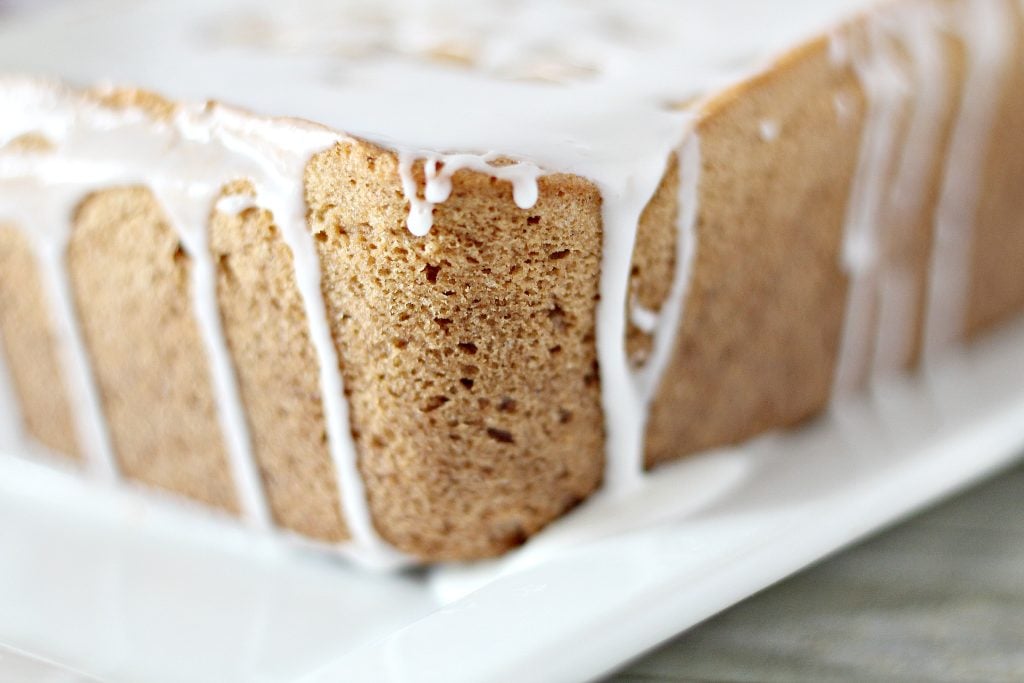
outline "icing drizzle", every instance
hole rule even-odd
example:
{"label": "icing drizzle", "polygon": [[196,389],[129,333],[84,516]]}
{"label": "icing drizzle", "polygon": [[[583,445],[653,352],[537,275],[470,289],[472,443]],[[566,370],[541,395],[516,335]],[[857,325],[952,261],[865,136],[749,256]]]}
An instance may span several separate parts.
{"label": "icing drizzle", "polygon": [[[511,181],[513,190],[513,200],[519,208],[526,209],[532,208],[538,200],[538,179],[542,174],[541,169],[530,161],[519,161],[504,165],[495,164],[502,158],[494,152],[480,155],[472,154],[441,154],[400,151],[398,156],[400,177],[404,195],[410,206],[407,224],[412,235],[421,237],[428,234],[433,224],[433,210],[435,205],[448,201],[452,188],[452,177],[460,170],[469,170],[488,174],[497,179]],[[420,198],[413,172],[416,161],[423,161],[425,180],[424,196]]]}
{"label": "icing drizzle", "polygon": [[978,3],[950,5],[949,26],[958,31],[967,48],[967,69],[959,111],[945,166],[945,174],[936,217],[928,293],[923,353],[925,364],[933,364],[939,354],[961,339],[965,332],[967,300],[969,286],[971,245],[989,139],[1013,52],[1015,21],[1009,4],[1000,0],[986,0]]}
{"label": "icing drizzle", "polygon": [[[896,173],[888,197],[888,215],[892,218],[891,233],[887,236],[889,262],[879,277],[878,319],[871,372],[874,377],[882,377],[903,370],[909,362],[914,342],[912,324],[922,299],[915,273],[901,260],[900,247],[913,236],[908,234],[918,221],[925,206],[926,183],[938,155],[941,142],[942,111],[946,101],[948,88],[944,66],[941,12],[933,6],[893,8],[894,17],[903,23],[903,45],[910,59],[908,81],[914,93],[914,103]],[[887,30],[891,33],[895,28],[891,25]]]}
{"label": "icing drizzle", "polygon": [[897,151],[898,118],[908,95],[908,85],[890,37],[881,21],[872,18],[864,26],[866,35],[850,43],[842,50],[833,50],[833,60],[848,57],[865,91],[867,107],[858,165],[851,190],[842,249],[842,266],[851,277],[840,354],[836,367],[835,392],[842,394],[857,389],[866,376],[865,363],[869,357],[875,287],[881,255],[882,229],[886,216],[886,189],[890,170]]}
{"label": "icing drizzle", "polygon": [[[971,242],[988,140],[1012,54],[1015,17],[1005,0],[980,0],[970,3],[905,2],[871,14],[861,26],[864,36],[835,35],[831,54],[839,66],[849,59],[864,89],[868,106],[859,160],[846,219],[842,264],[850,279],[846,313],[833,390],[838,397],[853,391],[870,379],[905,369],[912,350],[914,311],[921,298],[914,275],[900,259],[898,248],[925,208],[927,173],[934,163],[941,140],[941,112],[947,98],[947,73],[943,42],[948,34],[960,39],[966,49],[967,71],[955,118],[933,229],[933,242],[925,303],[923,358],[927,365],[965,334],[966,299],[969,287]],[[906,135],[898,137],[900,116],[911,107]]]}

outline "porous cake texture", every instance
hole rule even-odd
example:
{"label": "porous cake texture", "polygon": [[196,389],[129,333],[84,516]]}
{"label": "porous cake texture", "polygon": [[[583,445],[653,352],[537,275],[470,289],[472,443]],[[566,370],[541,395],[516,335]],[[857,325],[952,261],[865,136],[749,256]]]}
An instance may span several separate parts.
{"label": "porous cake texture", "polygon": [[[584,78],[584,85],[537,83],[519,73],[506,83],[473,44],[443,43],[461,66],[427,65],[453,98],[461,87],[506,88],[511,99],[532,93],[554,123],[535,131],[501,132],[486,149],[476,123],[488,105],[467,98],[465,146],[399,134],[386,126],[352,135],[340,122],[267,118],[215,102],[193,106],[130,88],[77,90],[51,83],[35,75],[66,67],[25,62],[0,49],[0,68],[32,75],[0,78],[0,350],[18,400],[24,451],[43,447],[85,472],[166,492],[351,553],[366,562],[467,560],[502,555],[604,488],[604,496],[638,492],[658,464],[801,423],[880,377],[940,361],[949,347],[1014,318],[1024,308],[1024,9],[1010,0],[895,0],[856,15],[862,3],[792,3],[780,21],[800,25],[801,43],[782,30],[784,53],[716,81],[722,65],[691,56],[662,63],[679,34],[650,53],[664,68],[641,96],[614,79],[586,85],[585,75],[558,60],[541,70],[545,79]],[[647,3],[679,21],[707,21],[706,30],[729,36],[730,26],[688,3]],[[488,67],[482,81],[453,86],[451,70],[475,61]],[[172,11],[168,2],[120,19],[122,31]],[[291,100],[267,110],[261,95],[238,102],[263,114],[296,114]],[[57,18],[24,28],[21,38],[63,35]],[[215,17],[190,5],[173,20],[208,27]],[[209,61],[235,87],[232,62]],[[251,58],[275,84],[272,57]],[[516,128],[519,121],[492,113],[490,126]],[[618,112],[615,96],[641,103]]]}
{"label": "porous cake texture", "polygon": [[603,469],[602,419],[596,362],[594,306],[601,252],[601,196],[588,181],[563,174],[541,178],[538,202],[528,210],[516,208],[508,184],[469,170],[454,175],[452,195],[435,209],[433,229],[425,239],[413,236],[405,225],[409,208],[400,188],[395,155],[358,144],[335,148],[316,156],[306,168],[306,195],[323,271],[325,296],[333,335],[340,351],[361,468],[374,519],[392,544],[442,557],[485,556],[511,548],[586,497],[599,485]]}
{"label": "porous cake texture", "polygon": [[26,431],[42,445],[75,461],[82,456],[75,435],[71,409],[57,359],[47,313],[48,308],[31,248],[23,234],[10,225],[0,225],[0,328],[4,331],[0,337],[12,382],[21,405],[20,415]]}

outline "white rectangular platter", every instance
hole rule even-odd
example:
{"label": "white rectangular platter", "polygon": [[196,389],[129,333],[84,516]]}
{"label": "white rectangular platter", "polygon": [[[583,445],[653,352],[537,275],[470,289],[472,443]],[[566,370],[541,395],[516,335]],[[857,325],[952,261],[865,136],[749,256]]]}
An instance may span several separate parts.
{"label": "white rectangular platter", "polygon": [[[1024,449],[1024,323],[986,339],[925,376],[895,380],[845,404],[800,431],[693,458],[657,471],[641,494],[619,503],[587,505],[509,558],[479,566],[375,577],[314,553],[285,546],[185,507],[149,502],[136,493],[101,491],[66,473],[17,457],[0,457],[0,681],[28,675],[39,680],[275,682],[286,681],[575,681],[598,677],[679,632],[838,549],[1012,463]],[[617,534],[591,519],[616,519]]]}

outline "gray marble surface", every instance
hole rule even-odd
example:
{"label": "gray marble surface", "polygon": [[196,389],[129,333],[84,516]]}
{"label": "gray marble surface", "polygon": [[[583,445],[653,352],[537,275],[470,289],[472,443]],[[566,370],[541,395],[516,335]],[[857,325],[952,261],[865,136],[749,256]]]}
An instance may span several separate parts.
{"label": "gray marble surface", "polygon": [[944,504],[769,589],[671,641],[612,678],[616,683],[654,681],[790,682],[861,681],[1024,682],[1024,466],[1020,466]]}

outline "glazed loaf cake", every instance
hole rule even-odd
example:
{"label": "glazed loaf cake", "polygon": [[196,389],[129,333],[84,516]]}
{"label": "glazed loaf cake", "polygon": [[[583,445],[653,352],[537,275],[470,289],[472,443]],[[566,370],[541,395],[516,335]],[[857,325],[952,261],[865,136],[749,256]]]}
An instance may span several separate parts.
{"label": "glazed loaf cake", "polygon": [[0,348],[19,411],[4,435],[9,452],[52,451],[99,478],[141,484],[377,561],[467,560],[503,554],[593,494],[636,491],[648,467],[801,423],[877,377],[940,360],[943,351],[1018,314],[1024,301],[1024,72],[1024,13],[1011,0],[898,0],[864,10],[864,2],[593,3],[440,3],[414,11],[396,4],[219,5],[153,1],[80,3],[0,31],[0,122]]}

